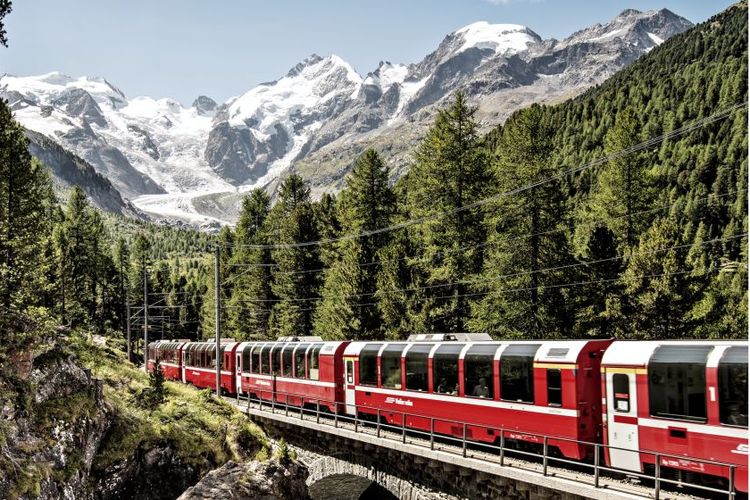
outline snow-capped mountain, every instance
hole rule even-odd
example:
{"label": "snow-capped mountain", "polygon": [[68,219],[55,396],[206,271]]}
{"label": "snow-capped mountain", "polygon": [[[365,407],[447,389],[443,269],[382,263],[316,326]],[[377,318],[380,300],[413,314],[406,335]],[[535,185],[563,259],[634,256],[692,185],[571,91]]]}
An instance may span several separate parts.
{"label": "snow-capped mountain", "polygon": [[608,23],[588,27],[563,40],[545,40],[525,26],[476,22],[447,35],[435,51],[416,64],[380,63],[376,69],[363,77],[338,56],[309,56],[277,81],[264,83],[220,105],[208,97],[200,95],[189,108],[171,99],[131,98],[102,78],[73,78],[57,73],[31,77],[0,76],[0,95],[8,100],[18,119],[28,129],[44,135],[86,160],[142,211],[195,224],[234,221],[241,196],[256,185],[272,191],[280,178],[294,170],[310,180],[314,193],[338,190],[358,154],[369,145],[381,150],[396,177],[408,167],[409,156],[438,109],[460,88],[480,107],[478,115],[485,130],[503,121],[512,111],[536,101],[552,102],[570,97],[602,81],[671,36],[689,28],[693,24],[667,10],[643,12],[628,9]]}

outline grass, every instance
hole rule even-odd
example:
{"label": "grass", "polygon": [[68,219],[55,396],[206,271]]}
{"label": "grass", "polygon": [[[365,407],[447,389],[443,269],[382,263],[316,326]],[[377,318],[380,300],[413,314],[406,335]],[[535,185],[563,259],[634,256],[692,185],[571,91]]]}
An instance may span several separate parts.
{"label": "grass", "polygon": [[138,396],[148,385],[148,376],[126,360],[121,350],[110,346],[96,344],[80,335],[71,338],[70,347],[87,368],[91,369],[93,376],[104,381],[103,390],[105,399],[115,414],[115,423],[94,461],[94,469],[102,471],[137,454],[161,446],[171,446],[181,462],[203,469],[213,468],[229,460],[261,459],[268,456],[269,443],[263,431],[230,405],[211,396],[210,391],[201,391],[181,383],[169,382],[165,384],[167,394],[164,402],[153,409],[146,408],[139,404]]}

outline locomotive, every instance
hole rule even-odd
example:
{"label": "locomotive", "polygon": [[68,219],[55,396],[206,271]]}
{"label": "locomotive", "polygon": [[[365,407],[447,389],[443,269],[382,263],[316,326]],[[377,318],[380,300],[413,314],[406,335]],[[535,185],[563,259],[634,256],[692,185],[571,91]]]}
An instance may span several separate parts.
{"label": "locomotive", "polygon": [[[609,468],[648,474],[657,464],[688,482],[733,481],[737,491],[748,492],[748,343],[740,341],[647,341],[578,340],[493,341],[487,334],[422,334],[403,341],[324,341],[318,337],[285,338],[274,341],[247,342],[221,341],[221,388],[224,393],[359,417],[414,430],[422,430],[482,443],[535,447],[545,439],[548,446],[565,459],[591,461],[597,443]],[[216,345],[212,342],[157,341],[149,344],[147,366],[152,371],[158,360],[166,378],[216,390]]]}

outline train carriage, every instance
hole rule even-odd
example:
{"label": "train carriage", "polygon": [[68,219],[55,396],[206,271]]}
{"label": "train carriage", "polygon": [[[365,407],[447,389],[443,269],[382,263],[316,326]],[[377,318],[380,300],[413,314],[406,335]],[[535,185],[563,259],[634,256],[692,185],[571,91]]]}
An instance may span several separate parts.
{"label": "train carriage", "polygon": [[[182,382],[190,383],[199,388],[210,388],[216,391],[216,344],[212,342],[192,342],[184,345],[182,349]],[[231,394],[236,393],[235,372],[235,353],[240,344],[226,339],[220,343],[221,362],[220,383],[222,390]]]}
{"label": "train carriage", "polygon": [[746,342],[719,341],[666,341],[630,342],[622,341],[613,343],[605,353],[602,364],[604,443],[615,448],[606,449],[605,458],[611,467],[638,472],[652,473],[659,453],[661,468],[689,483],[709,477],[729,481],[730,467],[706,464],[698,461],[702,459],[736,466],[734,477],[736,489],[748,492],[748,348]]}
{"label": "train carriage", "polygon": [[493,342],[488,336],[480,334],[456,334],[452,335],[417,335],[404,342],[351,342],[344,352],[345,397],[347,413],[355,414],[355,403],[363,417],[382,419],[385,423],[446,434],[478,441],[497,443],[502,429],[506,440],[541,445],[544,435],[565,439],[550,439],[548,444],[568,458],[581,459],[591,454],[593,449],[570,440],[596,442],[601,426],[601,392],[599,369],[602,354],[611,340],[579,341]]}
{"label": "train carriage", "polygon": [[149,372],[153,372],[156,361],[159,360],[159,365],[165,378],[169,380],[182,380],[182,363],[181,350],[184,345],[186,345],[186,341],[166,341],[162,340],[149,343],[148,350],[148,355],[147,368]]}
{"label": "train carriage", "polygon": [[242,394],[247,394],[255,398],[298,406],[314,407],[320,405],[321,409],[333,412],[342,409],[339,404],[343,400],[342,375],[343,366],[342,354],[348,342],[324,342],[318,337],[287,338],[276,342],[244,342],[239,346],[236,356],[236,384]]}

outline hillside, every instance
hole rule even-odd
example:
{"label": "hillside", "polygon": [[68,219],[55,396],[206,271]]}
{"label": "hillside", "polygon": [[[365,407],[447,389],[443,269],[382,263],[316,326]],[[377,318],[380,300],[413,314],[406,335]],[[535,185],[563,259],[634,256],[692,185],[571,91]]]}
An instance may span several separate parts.
{"label": "hillside", "polygon": [[[610,291],[610,304],[602,304],[601,288],[586,291],[582,297],[573,296],[577,321],[573,328],[583,332],[605,318],[611,322],[624,313],[611,299],[621,292],[642,315],[632,314],[629,321],[637,328],[656,328],[659,321],[678,321],[677,329],[688,336],[744,336],[747,322],[747,105],[725,118],[613,162],[589,170],[569,180],[565,187],[565,219],[571,227],[570,249],[580,260],[623,257],[625,266],[611,265],[609,269],[589,268],[583,279],[616,279],[621,284]],[[747,102],[747,2],[742,2],[660,46],[601,85],[570,101],[544,109],[544,117],[553,131],[550,163],[559,172],[603,157],[615,150],[615,144],[608,144],[608,137],[621,121],[632,120],[632,135],[616,145],[627,146],[669,133],[725,110]],[[488,138],[502,157],[504,127],[499,127]],[[638,278],[637,274],[660,274],[667,272],[671,275],[653,279]],[[622,171],[638,174],[626,188]],[[633,232],[627,244],[618,235],[625,230]],[[625,208],[626,199],[633,201],[633,207]],[[679,247],[666,253],[660,248]],[[671,337],[676,332],[661,332]],[[631,221],[624,229],[623,220]]]}
{"label": "hillside", "polygon": [[230,460],[240,461],[267,458],[269,454],[267,439],[261,430],[238,412],[209,394],[178,383],[167,382],[165,401],[155,405],[144,396],[150,389],[149,377],[127,361],[117,340],[73,332],[50,332],[46,327],[29,325],[37,339],[30,348],[2,354],[11,357],[0,366],[0,390],[4,419],[0,432],[3,453],[0,459],[0,495],[4,498],[175,498],[211,470]]}

